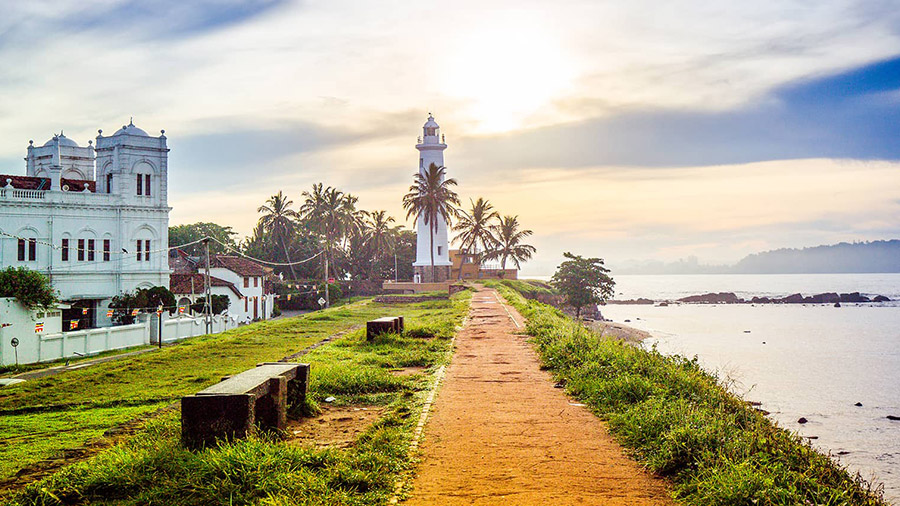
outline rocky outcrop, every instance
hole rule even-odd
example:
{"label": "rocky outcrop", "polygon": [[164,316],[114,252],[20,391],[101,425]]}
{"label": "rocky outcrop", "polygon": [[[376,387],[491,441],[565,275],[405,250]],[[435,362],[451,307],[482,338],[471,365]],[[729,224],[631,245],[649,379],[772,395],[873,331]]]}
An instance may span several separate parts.
{"label": "rocky outcrop", "polygon": [[882,295],[878,295],[872,299],[872,302],[880,303],[881,302],[888,302],[892,299]]}
{"label": "rocky outcrop", "polygon": [[688,303],[713,304],[732,304],[745,302],[744,300],[738,297],[734,293],[728,292],[723,292],[719,293],[706,293],[708,294],[690,296],[678,299],[679,302]]}
{"label": "rocky outcrop", "polygon": [[613,300],[607,301],[607,304],[628,305],[650,305],[655,304],[653,300],[645,298],[637,298],[639,299],[617,300]]}

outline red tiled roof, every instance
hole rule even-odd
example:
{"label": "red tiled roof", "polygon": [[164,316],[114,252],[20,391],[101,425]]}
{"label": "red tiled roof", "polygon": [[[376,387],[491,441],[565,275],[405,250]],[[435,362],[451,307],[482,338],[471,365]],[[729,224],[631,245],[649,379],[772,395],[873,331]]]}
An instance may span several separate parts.
{"label": "red tiled roof", "polygon": [[0,187],[6,186],[7,180],[11,180],[11,183],[14,189],[35,190],[49,190],[50,186],[50,179],[46,178],[26,176],[8,175],[0,175]]}
{"label": "red tiled roof", "polygon": [[268,270],[262,265],[251,260],[237,256],[221,255],[216,255],[211,261],[211,267],[219,267],[228,269],[242,276],[263,276],[267,274]]}
{"label": "red tiled roof", "polygon": [[61,186],[68,186],[70,192],[83,192],[86,186],[90,192],[96,192],[96,182],[91,180],[85,180],[71,179],[61,178]]}
{"label": "red tiled roof", "polygon": [[[205,276],[202,274],[170,274],[170,291],[174,294],[183,295],[192,293],[199,295],[204,292],[205,282]],[[239,297],[243,296],[234,284],[216,277],[210,275],[210,285],[214,287],[228,287]],[[192,288],[192,279],[193,281],[193,291]]]}
{"label": "red tiled roof", "polygon": [[[0,187],[6,186],[8,178],[10,180],[13,188],[27,190],[49,190],[51,183],[50,178],[42,177],[7,175],[0,174]],[[70,192],[80,192],[84,191],[86,185],[91,192],[96,192],[96,181],[61,178],[61,186],[68,186]]]}

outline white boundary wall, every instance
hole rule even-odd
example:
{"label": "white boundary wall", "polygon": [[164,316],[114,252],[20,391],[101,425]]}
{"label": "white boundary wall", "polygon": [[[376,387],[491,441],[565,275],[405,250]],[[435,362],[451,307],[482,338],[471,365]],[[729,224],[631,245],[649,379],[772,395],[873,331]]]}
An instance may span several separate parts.
{"label": "white boundary wall", "polygon": [[[19,364],[28,364],[77,357],[76,353],[83,355],[91,355],[112,350],[116,350],[157,343],[156,337],[158,330],[158,321],[154,318],[147,318],[142,322],[134,324],[66,332],[44,333],[34,333],[34,320],[38,319],[33,312],[28,311],[13,300],[2,313],[4,323],[7,319],[15,323],[10,326],[0,329],[0,365],[12,365],[16,363],[16,352]],[[163,342],[167,343],[205,334],[206,325],[204,319],[181,316],[163,320]],[[236,318],[219,315],[213,317],[211,334],[219,333],[237,326]],[[11,345],[12,338],[18,338],[19,344],[15,350]],[[61,327],[48,322],[44,324],[55,330]],[[2,300],[9,303],[11,298]]]}

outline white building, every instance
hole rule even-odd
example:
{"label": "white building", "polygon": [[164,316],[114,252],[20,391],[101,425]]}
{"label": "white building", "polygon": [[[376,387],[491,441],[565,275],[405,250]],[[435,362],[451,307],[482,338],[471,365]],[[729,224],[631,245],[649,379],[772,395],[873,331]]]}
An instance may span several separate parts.
{"label": "white building", "polygon": [[74,306],[63,320],[76,317],[82,321],[79,327],[110,325],[105,308],[113,296],[141,288],[169,285],[169,270],[166,251],[168,244],[167,163],[168,150],[164,131],[156,138],[130,123],[109,136],[99,135],[84,148],[60,133],[39,147],[29,143],[26,160],[26,176],[0,174],[0,268],[23,266],[47,275],[63,301]]}
{"label": "white building", "polygon": [[[448,226],[443,217],[437,216],[437,228],[432,237],[430,231],[433,227],[433,223],[426,224],[421,216],[417,221],[417,255],[416,260],[413,264],[416,282],[440,282],[449,280],[452,263],[449,256]],[[423,127],[423,136],[415,146],[419,153],[419,171],[422,175],[433,164],[439,167],[444,167],[443,152],[447,147],[440,135],[440,128],[430,113],[427,120]],[[434,279],[432,279],[432,243],[434,251]]]}
{"label": "white building", "polygon": [[[214,255],[210,262],[210,294],[215,295],[225,295],[229,297],[230,303],[227,314],[239,322],[271,318],[276,297],[266,288],[266,277],[270,272],[262,265],[242,257],[226,255]],[[190,305],[189,301],[195,301],[204,294],[205,287],[204,262],[202,258],[194,258],[173,254],[169,260],[174,272],[171,276],[171,290],[175,296],[179,306]]]}

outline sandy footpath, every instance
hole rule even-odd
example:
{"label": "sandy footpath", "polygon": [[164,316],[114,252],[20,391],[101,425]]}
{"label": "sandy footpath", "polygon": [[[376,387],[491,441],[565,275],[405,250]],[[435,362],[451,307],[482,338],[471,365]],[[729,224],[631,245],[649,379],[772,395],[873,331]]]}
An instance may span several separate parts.
{"label": "sandy footpath", "polygon": [[457,336],[455,354],[427,425],[421,449],[423,454],[407,505],[600,505],[672,505],[665,482],[653,477],[628,458],[609,434],[604,424],[584,407],[567,398],[562,389],[554,388],[549,372],[540,370],[537,356],[522,336],[514,334],[523,320],[513,308],[502,303],[495,290],[482,289],[474,295],[466,325]]}

